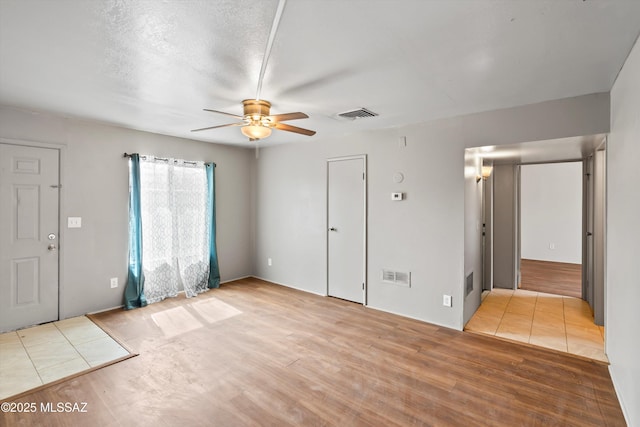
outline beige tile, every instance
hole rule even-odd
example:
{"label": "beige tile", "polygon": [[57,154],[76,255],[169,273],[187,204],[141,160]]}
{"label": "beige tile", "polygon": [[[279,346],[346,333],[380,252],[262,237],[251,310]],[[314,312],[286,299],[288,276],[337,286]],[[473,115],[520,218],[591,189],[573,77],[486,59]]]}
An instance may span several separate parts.
{"label": "beige tile", "polygon": [[570,323],[565,324],[568,337],[569,336],[581,337],[588,339],[602,341],[602,335],[599,329],[596,325],[592,324],[577,325]]}
{"label": "beige tile", "polygon": [[594,346],[586,345],[581,344],[572,342],[569,339],[568,344],[568,349],[570,353],[593,359],[598,360],[605,362],[609,362],[604,352],[603,347]]}
{"label": "beige tile", "polygon": [[576,344],[590,346],[595,347],[604,348],[604,343],[601,337],[573,335],[567,330],[567,344]]}
{"label": "beige tile", "polygon": [[9,332],[1,334],[0,335],[0,348],[4,345],[18,342],[16,343],[21,343],[20,339],[15,331],[13,332]]}
{"label": "beige tile", "polygon": [[25,371],[29,372],[33,369],[35,373],[35,368],[24,347],[19,343],[4,344],[0,350],[0,376],[5,376],[10,375],[14,372],[19,371]]}
{"label": "beige tile", "polygon": [[19,340],[16,342],[9,342],[0,344],[0,369],[2,362],[12,358],[16,357],[16,353],[21,354],[26,354],[22,344]]}
{"label": "beige tile", "polygon": [[512,299],[509,303],[506,308],[506,313],[512,313],[521,315],[529,317],[533,317],[535,306],[535,302],[524,301],[520,301],[512,298]]}
{"label": "beige tile", "polygon": [[79,355],[75,348],[66,340],[62,343],[57,342],[53,343],[46,342],[41,344],[34,345],[27,348],[28,354],[37,370],[41,370],[45,368],[60,364],[79,357]]}
{"label": "beige tile", "polygon": [[465,330],[482,333],[486,334],[495,335],[495,334],[500,323],[501,318],[492,317],[485,318],[474,316],[470,320],[465,327]]}
{"label": "beige tile", "polygon": [[104,338],[78,345],[76,349],[82,356],[90,366],[94,367],[121,357],[123,357],[129,354],[127,350],[126,350],[109,337]]}
{"label": "beige tile", "polygon": [[108,335],[88,318],[83,316],[72,318],[57,322],[55,322],[55,325],[69,341],[74,345],[78,345],[87,342],[107,337]]}
{"label": "beige tile", "polygon": [[534,324],[532,326],[529,343],[543,347],[566,352],[567,350],[567,343],[566,336],[564,332],[564,325],[555,325],[552,327],[547,327]]}
{"label": "beige tile", "polygon": [[538,311],[536,310],[533,317],[533,323],[548,327],[560,325],[564,331],[564,317],[562,313]]}
{"label": "beige tile", "polygon": [[32,364],[29,363],[30,367],[26,366],[22,369],[18,369],[14,370],[9,373],[0,373],[0,400],[17,394],[39,386],[43,384],[38,374]]}
{"label": "beige tile", "polygon": [[490,294],[484,301],[480,307],[492,307],[499,310],[504,310],[508,303],[509,304],[510,297],[494,297],[492,298]]}
{"label": "beige tile", "polygon": [[540,311],[556,313],[563,313],[564,307],[563,302],[561,298],[549,299],[539,296],[536,305],[536,311]]}
{"label": "beige tile", "polygon": [[78,354],[78,357],[59,364],[42,369],[38,371],[42,381],[46,384],[86,370],[90,368],[89,364]]}
{"label": "beige tile", "polygon": [[501,337],[523,342],[529,342],[529,338],[531,330],[532,319],[527,316],[523,316],[515,313],[505,313],[495,335]]}
{"label": "beige tile", "polygon": [[41,325],[17,331],[18,334],[24,346],[27,348],[45,343],[63,343],[68,341],[66,339],[62,334],[55,326],[52,322],[47,324]]}
{"label": "beige tile", "polygon": [[499,307],[490,305],[486,305],[482,304],[476,312],[477,315],[483,317],[501,318],[505,311],[506,307]]}
{"label": "beige tile", "polygon": [[564,352],[567,352],[567,344],[565,339],[559,338],[542,338],[531,335],[529,343],[541,347],[551,349]]}

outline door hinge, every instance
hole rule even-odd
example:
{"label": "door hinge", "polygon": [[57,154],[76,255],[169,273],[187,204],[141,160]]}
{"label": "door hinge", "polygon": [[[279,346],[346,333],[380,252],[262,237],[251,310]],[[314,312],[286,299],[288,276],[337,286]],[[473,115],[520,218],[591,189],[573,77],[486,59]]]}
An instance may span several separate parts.
{"label": "door hinge", "polygon": [[362,176],[363,180],[365,180],[365,173],[363,173]]}
{"label": "door hinge", "polygon": [[362,288],[364,291],[365,287],[365,285],[363,282],[362,284]]}
{"label": "door hinge", "polygon": [[56,185],[50,185],[50,188],[60,188],[63,186],[60,184]]}

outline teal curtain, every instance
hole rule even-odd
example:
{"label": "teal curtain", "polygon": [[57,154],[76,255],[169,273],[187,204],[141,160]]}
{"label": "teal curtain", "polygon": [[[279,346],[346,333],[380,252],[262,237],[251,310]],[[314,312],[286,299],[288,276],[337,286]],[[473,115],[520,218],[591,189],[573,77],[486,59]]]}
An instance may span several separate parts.
{"label": "teal curtain", "polygon": [[211,212],[211,217],[209,247],[210,257],[209,261],[210,265],[208,283],[208,288],[218,288],[220,285],[220,275],[218,261],[216,242],[216,222],[215,199],[215,163],[208,163],[204,166],[206,167],[208,194],[209,211]]}
{"label": "teal curtain", "polygon": [[147,302],[143,292],[144,286],[144,276],[142,266],[142,235],[140,187],[140,160],[138,154],[131,154],[129,161],[129,259],[127,283],[125,288],[124,297],[124,305],[126,309],[130,309],[147,306]]}

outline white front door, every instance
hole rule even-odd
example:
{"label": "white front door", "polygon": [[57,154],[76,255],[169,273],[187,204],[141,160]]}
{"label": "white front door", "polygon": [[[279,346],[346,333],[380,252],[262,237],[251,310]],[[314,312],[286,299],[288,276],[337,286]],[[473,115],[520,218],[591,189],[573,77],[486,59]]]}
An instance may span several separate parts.
{"label": "white front door", "polygon": [[59,216],[58,212],[59,198],[59,150],[0,143],[0,332],[9,331],[36,324],[58,320],[58,232]]}
{"label": "white front door", "polygon": [[328,167],[328,295],[360,303],[365,303],[365,209],[366,192],[365,169],[365,156],[329,160]]}

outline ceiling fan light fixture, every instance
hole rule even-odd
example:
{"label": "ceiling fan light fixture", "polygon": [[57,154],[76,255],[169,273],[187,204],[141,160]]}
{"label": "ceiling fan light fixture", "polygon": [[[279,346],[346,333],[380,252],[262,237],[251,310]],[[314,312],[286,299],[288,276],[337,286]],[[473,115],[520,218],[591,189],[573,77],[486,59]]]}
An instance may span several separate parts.
{"label": "ceiling fan light fixture", "polygon": [[271,128],[260,125],[250,124],[245,126],[241,127],[241,131],[243,135],[244,135],[250,139],[262,139],[266,138],[270,136],[272,132]]}

